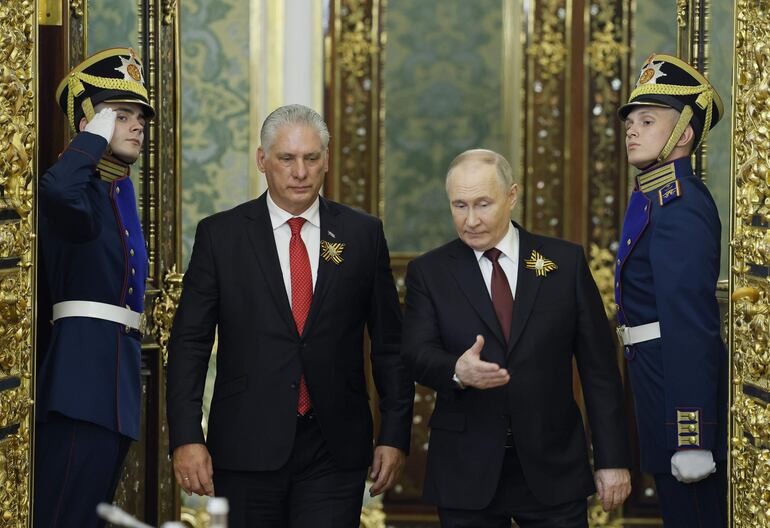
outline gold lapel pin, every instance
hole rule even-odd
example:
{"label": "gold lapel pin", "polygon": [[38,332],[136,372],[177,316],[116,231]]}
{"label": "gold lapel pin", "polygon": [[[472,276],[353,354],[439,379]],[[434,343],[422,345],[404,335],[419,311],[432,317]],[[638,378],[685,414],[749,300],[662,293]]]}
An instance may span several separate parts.
{"label": "gold lapel pin", "polygon": [[536,251],[533,250],[529,259],[525,260],[526,268],[535,270],[537,276],[543,277],[547,275],[547,273],[557,270],[558,266],[552,261],[544,257]]}
{"label": "gold lapel pin", "polygon": [[325,240],[321,240],[321,255],[324,260],[328,262],[330,261],[337,265],[343,262],[342,254],[346,244],[337,242],[332,243]]}

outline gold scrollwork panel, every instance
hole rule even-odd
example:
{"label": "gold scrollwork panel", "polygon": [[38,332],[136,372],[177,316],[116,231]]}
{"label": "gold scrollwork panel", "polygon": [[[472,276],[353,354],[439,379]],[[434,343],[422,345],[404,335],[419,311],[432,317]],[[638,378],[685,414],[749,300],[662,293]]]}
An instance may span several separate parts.
{"label": "gold scrollwork panel", "polygon": [[527,34],[525,66],[526,70],[525,91],[525,135],[524,179],[526,192],[525,222],[527,228],[535,232],[555,236],[563,236],[565,232],[564,220],[568,217],[569,178],[565,178],[569,157],[569,142],[567,138],[570,112],[570,76],[571,0],[545,0],[532,3],[532,9],[526,14]]}
{"label": "gold scrollwork panel", "polygon": [[380,107],[381,67],[380,18],[385,0],[335,0],[332,4],[332,9],[329,32],[326,36],[328,64],[326,114],[332,116],[332,147],[330,173],[327,179],[327,195],[333,199],[375,214],[379,213],[381,189],[378,175],[380,171],[380,142],[382,122]]}
{"label": "gold scrollwork panel", "polygon": [[731,360],[731,400],[730,505],[734,527],[770,527],[770,512],[768,496],[770,485],[770,286],[769,278],[770,252],[770,139],[770,32],[767,23],[767,13],[770,8],[770,0],[736,0],[735,5],[735,41],[733,91],[733,161],[730,282],[731,304],[729,321]]}
{"label": "gold scrollwork panel", "polygon": [[36,35],[37,14],[35,2],[27,0],[7,0],[0,5],[0,528],[19,528],[28,526],[30,521],[32,480],[31,473],[31,440],[34,360],[33,355],[35,307],[34,303],[35,217],[33,190],[35,175],[36,113],[35,101]]}

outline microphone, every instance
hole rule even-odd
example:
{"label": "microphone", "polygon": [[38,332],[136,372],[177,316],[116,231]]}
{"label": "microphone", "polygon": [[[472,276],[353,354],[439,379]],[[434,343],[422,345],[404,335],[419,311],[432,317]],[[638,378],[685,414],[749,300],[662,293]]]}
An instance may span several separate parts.
{"label": "microphone", "polygon": [[114,505],[105,503],[99,503],[96,508],[97,513],[100,518],[114,525],[125,528],[154,528],[149,525],[143,523],[120,508]]}

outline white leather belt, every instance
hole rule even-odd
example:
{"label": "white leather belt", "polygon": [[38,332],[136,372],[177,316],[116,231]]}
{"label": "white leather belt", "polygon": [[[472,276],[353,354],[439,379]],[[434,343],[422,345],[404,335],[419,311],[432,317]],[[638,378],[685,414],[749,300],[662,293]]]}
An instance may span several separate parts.
{"label": "white leather belt", "polygon": [[133,311],[127,308],[109,304],[91,301],[66,301],[53,304],[53,321],[63,318],[70,317],[87,317],[100,319],[114,322],[143,332],[144,328],[144,314]]}
{"label": "white leather belt", "polygon": [[617,334],[620,341],[626,346],[660,338],[660,326],[659,322],[655,322],[633,327],[628,327],[624,325],[617,327]]}

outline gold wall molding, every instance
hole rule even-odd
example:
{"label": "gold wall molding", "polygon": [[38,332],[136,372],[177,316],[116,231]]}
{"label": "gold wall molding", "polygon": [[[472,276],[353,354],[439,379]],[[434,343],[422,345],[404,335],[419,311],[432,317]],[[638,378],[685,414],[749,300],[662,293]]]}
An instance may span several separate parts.
{"label": "gold wall molding", "polygon": [[176,17],[177,9],[177,0],[163,0],[162,7],[162,20],[164,25],[169,25],[173,23]]}
{"label": "gold wall molding", "polygon": [[525,209],[525,226],[532,231],[553,236],[564,236],[564,220],[569,217],[569,206],[567,200],[570,185],[569,178],[565,177],[570,156],[569,136],[570,94],[570,56],[569,46],[571,35],[571,0],[546,0],[533,3],[526,14],[525,101],[525,131],[524,184],[526,204]]}
{"label": "gold wall molding", "polygon": [[87,0],[70,0],[70,8],[72,15],[77,18],[83,18],[85,15],[87,7]]}
{"label": "gold wall molding", "polygon": [[152,310],[153,328],[154,334],[160,347],[160,351],[164,368],[167,366],[168,358],[168,345],[174,317],[181,295],[182,288],[183,274],[177,272],[175,264],[171,269],[166,272],[164,276],[162,289],[155,299]]}
{"label": "gold wall molding", "polygon": [[35,283],[34,269],[35,257],[35,221],[34,196],[36,169],[35,157],[37,121],[35,96],[37,89],[35,72],[37,55],[36,42],[38,15],[35,2],[12,0],[0,4],[0,128],[0,255],[0,528],[21,528],[29,525],[32,483],[31,469],[32,449],[31,436],[34,387],[33,375],[34,371]]}
{"label": "gold wall molding", "polygon": [[326,107],[326,115],[331,117],[333,139],[327,194],[330,198],[375,214],[380,212],[381,185],[379,180],[382,130],[383,122],[380,102],[381,82],[381,17],[384,0],[334,0],[332,8],[327,49],[329,68]]}
{"label": "gold wall molding", "polygon": [[770,182],[767,177],[770,164],[770,70],[770,30],[767,25],[767,13],[770,9],[770,0],[736,0],[735,7],[733,94],[732,214],[730,229],[730,287],[731,301],[729,319],[731,389],[730,454],[729,464],[731,517],[735,528],[770,526],[770,510],[767,503],[767,495],[770,484],[770,354],[770,286],[768,272],[770,261],[770,215],[765,201],[770,201]]}
{"label": "gold wall molding", "polygon": [[584,173],[587,181],[586,240],[589,251],[589,264],[600,291],[607,316],[613,321],[616,311],[614,296],[614,256],[628,191],[628,168],[625,156],[624,131],[616,111],[627,100],[630,81],[629,71],[631,6],[629,0],[599,0],[585,5],[586,35],[586,57],[583,114],[587,120],[583,146]]}

